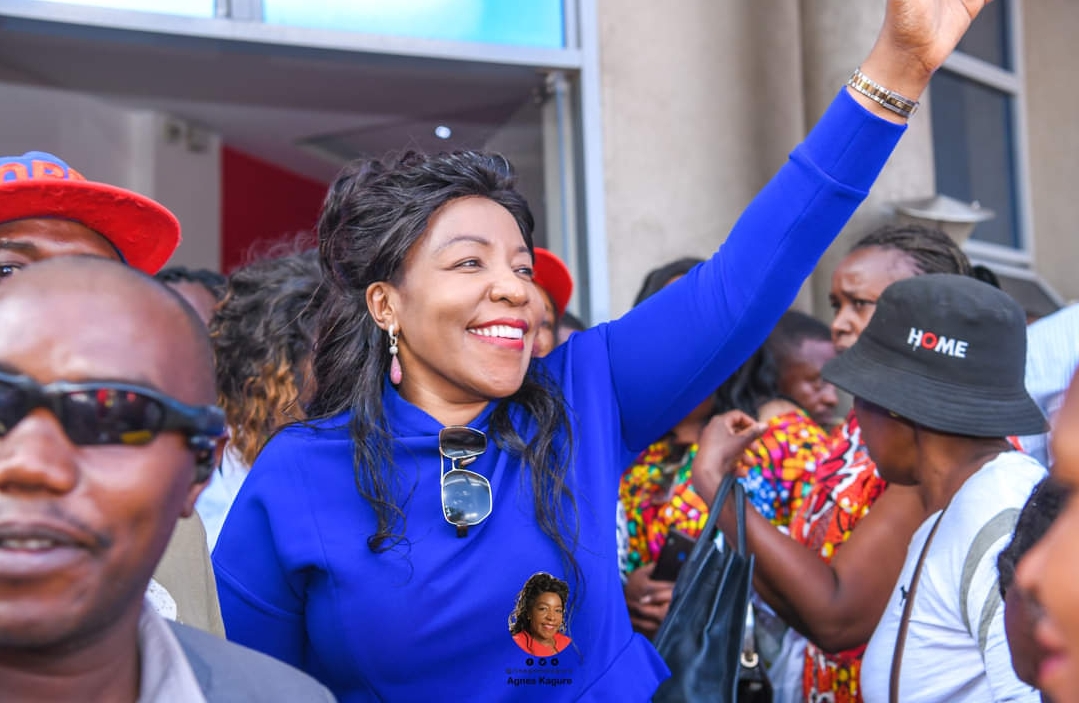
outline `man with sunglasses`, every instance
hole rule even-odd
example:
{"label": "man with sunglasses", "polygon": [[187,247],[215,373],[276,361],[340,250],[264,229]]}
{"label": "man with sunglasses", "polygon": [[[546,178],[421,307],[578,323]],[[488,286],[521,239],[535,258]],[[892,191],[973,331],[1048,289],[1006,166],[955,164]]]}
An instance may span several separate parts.
{"label": "man with sunglasses", "polygon": [[[21,156],[0,157],[0,282],[34,262],[67,255],[88,255],[121,261],[148,274],[154,275],[170,257],[181,241],[180,224],[171,212],[156,202],[132,191],[89,180],[56,156],[43,152],[29,152]],[[170,543],[154,575],[149,595],[159,611],[178,621],[224,636],[224,629],[202,523],[197,515],[179,521]]]}
{"label": "man with sunglasses", "polygon": [[0,690],[5,701],[232,701],[329,701],[333,696],[309,677],[269,658],[194,629],[167,621],[146,605],[143,594],[179,516],[191,514],[224,433],[223,413],[216,407],[212,351],[206,331],[194,312],[161,284],[129,268],[99,258],[69,257],[38,264],[5,283],[0,298]]}

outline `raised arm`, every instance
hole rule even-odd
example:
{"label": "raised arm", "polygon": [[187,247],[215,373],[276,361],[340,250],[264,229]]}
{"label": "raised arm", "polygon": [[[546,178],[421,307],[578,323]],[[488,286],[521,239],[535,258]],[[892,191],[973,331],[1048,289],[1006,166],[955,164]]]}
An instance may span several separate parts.
{"label": "raised arm", "polygon": [[763,588],[757,589],[777,614],[823,650],[837,652],[867,643],[878,623],[902,569],[910,539],[924,516],[919,498],[911,487],[889,486],[828,564],[807,548],[775,529],[755,511],[750,511],[755,526],[747,529],[749,547],[757,557],[755,579]]}
{"label": "raised arm", "polygon": [[[865,196],[903,132],[903,118],[853,89],[846,88],[779,172],[745,210],[721,248],[707,262],[608,326],[608,353],[628,451],[638,450],[685,416],[710,388],[715,388],[760,345],[822,255]],[[984,3],[980,0],[889,0],[885,25],[861,69],[870,80],[913,101],[919,99],[933,72],[953,48]]]}

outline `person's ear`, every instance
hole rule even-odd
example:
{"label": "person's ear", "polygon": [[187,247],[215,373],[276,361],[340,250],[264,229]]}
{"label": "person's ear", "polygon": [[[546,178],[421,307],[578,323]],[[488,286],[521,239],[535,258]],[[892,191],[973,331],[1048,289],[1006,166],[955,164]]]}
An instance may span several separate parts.
{"label": "person's ear", "polygon": [[221,465],[224,451],[228,440],[227,436],[215,439],[212,447],[195,451],[195,479],[188,488],[181,514],[182,517],[189,517],[195,512],[195,503],[198,497],[208,484],[214,468]]}
{"label": "person's ear", "polygon": [[369,312],[377,325],[384,330],[389,329],[390,325],[396,323],[395,306],[397,297],[395,288],[387,281],[376,281],[368,286],[366,290],[366,300]]}
{"label": "person's ear", "polygon": [[195,511],[195,504],[196,500],[208,483],[208,479],[200,482],[193,482],[187,490],[187,495],[181,513],[181,517],[186,518],[190,517]]}

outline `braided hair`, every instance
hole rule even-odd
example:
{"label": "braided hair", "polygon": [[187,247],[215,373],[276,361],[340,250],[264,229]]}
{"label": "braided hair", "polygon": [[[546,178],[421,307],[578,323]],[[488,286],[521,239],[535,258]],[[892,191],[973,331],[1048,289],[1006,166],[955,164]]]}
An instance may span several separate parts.
{"label": "braided hair", "polygon": [[851,253],[872,247],[899,251],[907,255],[914,266],[918,274],[949,273],[970,276],[974,275],[973,267],[967,256],[949,236],[939,229],[916,224],[887,224],[858,240],[851,249]]}

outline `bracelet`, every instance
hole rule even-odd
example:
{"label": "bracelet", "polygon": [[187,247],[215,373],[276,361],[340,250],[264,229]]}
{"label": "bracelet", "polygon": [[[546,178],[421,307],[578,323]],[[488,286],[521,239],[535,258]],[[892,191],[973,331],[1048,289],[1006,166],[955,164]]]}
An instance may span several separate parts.
{"label": "bracelet", "polygon": [[909,119],[915,112],[919,106],[919,102],[911,100],[878,84],[869,78],[857,67],[846,84],[854,90],[904,118]]}

